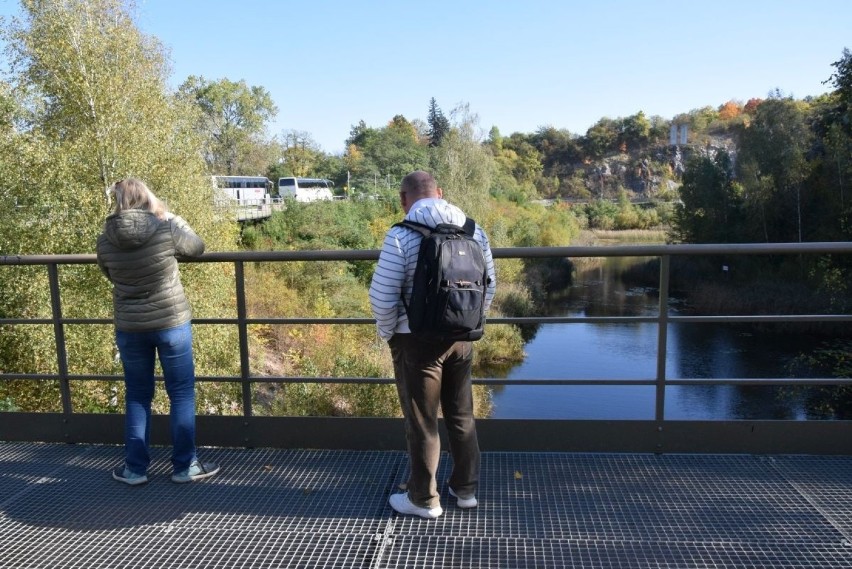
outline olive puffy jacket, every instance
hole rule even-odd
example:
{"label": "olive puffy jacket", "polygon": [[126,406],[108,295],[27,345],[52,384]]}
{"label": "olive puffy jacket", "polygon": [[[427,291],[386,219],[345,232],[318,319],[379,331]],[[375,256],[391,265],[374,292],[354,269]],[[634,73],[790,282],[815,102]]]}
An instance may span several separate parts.
{"label": "olive puffy jacket", "polygon": [[179,275],[177,259],[181,257],[195,257],[204,253],[204,243],[182,218],[175,215],[164,221],[146,210],[127,210],[107,217],[103,232],[97,240],[97,263],[113,284],[114,320],[116,329],[130,332],[163,330],[183,324],[191,319],[191,313]]}

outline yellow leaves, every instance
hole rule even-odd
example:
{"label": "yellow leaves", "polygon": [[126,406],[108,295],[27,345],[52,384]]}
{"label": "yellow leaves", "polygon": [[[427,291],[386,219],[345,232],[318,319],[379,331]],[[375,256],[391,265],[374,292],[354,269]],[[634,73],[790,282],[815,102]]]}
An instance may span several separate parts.
{"label": "yellow leaves", "polygon": [[374,238],[377,243],[382,243],[385,234],[390,226],[398,220],[390,216],[371,219],[369,223],[369,229],[370,233]]}
{"label": "yellow leaves", "polygon": [[314,303],[314,313],[317,318],[328,318],[333,317],[335,313],[327,296],[324,292],[320,292],[316,297]]}
{"label": "yellow leaves", "polygon": [[350,144],[348,147],[343,159],[347,169],[354,173],[358,173],[360,171],[360,167],[364,159],[363,153],[358,148],[355,144]]}
{"label": "yellow leaves", "polygon": [[516,470],[514,473],[514,479],[516,480],[520,480],[523,478],[523,474],[521,472]]}

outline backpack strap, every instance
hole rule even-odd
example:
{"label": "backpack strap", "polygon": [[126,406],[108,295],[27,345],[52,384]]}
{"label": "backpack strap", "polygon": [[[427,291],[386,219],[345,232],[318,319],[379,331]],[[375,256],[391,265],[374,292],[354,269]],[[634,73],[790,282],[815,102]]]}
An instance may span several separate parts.
{"label": "backpack strap", "polygon": [[465,233],[472,237],[475,235],[476,224],[473,218],[467,217],[463,226]]}
{"label": "backpack strap", "polygon": [[[402,221],[394,224],[393,226],[405,227],[416,231],[420,233],[425,237],[428,237],[433,232],[433,228],[421,223],[405,219]],[[472,237],[475,235],[476,224],[473,218],[467,217],[461,229],[468,235]]]}
{"label": "backpack strap", "polygon": [[[394,224],[393,227],[404,227],[418,232],[425,238],[432,234],[432,228],[424,224],[410,220],[405,219],[402,221]],[[406,311],[406,313],[409,312],[409,305],[405,299],[404,290],[400,290],[400,298]]]}
{"label": "backpack strap", "polygon": [[405,227],[421,233],[424,237],[428,237],[432,232],[432,228],[424,224],[410,220],[404,220],[394,224],[393,227]]}

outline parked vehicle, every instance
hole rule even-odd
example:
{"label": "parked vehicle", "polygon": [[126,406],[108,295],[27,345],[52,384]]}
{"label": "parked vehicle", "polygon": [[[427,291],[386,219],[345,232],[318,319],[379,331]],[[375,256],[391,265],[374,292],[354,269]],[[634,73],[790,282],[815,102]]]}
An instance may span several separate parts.
{"label": "parked vehicle", "polygon": [[212,182],[217,191],[214,198],[217,202],[236,201],[238,205],[261,205],[270,203],[270,191],[273,184],[268,178],[261,176],[212,176]]}
{"label": "parked vehicle", "polygon": [[332,200],[334,197],[332,191],[333,183],[327,179],[296,177],[283,177],[278,179],[278,194],[282,199],[286,199],[290,198],[300,202],[311,202],[323,200]]}

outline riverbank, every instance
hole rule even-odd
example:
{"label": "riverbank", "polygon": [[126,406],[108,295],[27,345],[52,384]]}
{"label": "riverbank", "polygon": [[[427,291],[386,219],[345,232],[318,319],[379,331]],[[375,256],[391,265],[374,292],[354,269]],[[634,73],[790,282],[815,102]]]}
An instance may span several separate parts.
{"label": "riverbank", "polygon": [[[529,328],[523,363],[492,371],[492,376],[506,378],[513,383],[494,386],[492,419],[625,419],[646,420],[654,417],[658,395],[656,386],[640,384],[658,376],[659,327],[655,322],[598,322],[597,317],[656,317],[659,313],[659,259],[655,257],[583,257],[572,259],[572,277],[569,286],[548,295],[540,310],[547,316],[575,319],[566,323],[548,323]],[[798,323],[780,331],[781,323],[748,324],[725,322],[677,322],[668,324],[665,361],[666,379],[738,378],[743,379],[800,378],[805,379],[838,376],[840,356],[848,353],[843,345],[834,344],[830,352]],[[849,398],[836,386],[822,390],[764,385],[695,385],[667,385],[665,392],[665,418],[681,420],[793,420],[809,418],[841,418]],[[670,290],[668,305],[672,315],[700,314],[678,290]],[[622,236],[621,232],[603,234],[591,231],[584,236],[587,242]],[[558,385],[561,380],[589,380],[589,385]],[[599,385],[594,382],[614,380],[628,382],[623,385]],[[737,291],[728,288],[729,302],[733,303]],[[695,289],[693,299],[697,304],[701,290]],[[541,384],[541,380],[556,380],[555,385]],[[623,245],[635,242],[616,240]]]}
{"label": "riverbank", "polygon": [[645,244],[666,244],[667,232],[665,228],[653,229],[617,230],[585,229],[580,232],[579,236],[572,241],[572,246],[590,246],[623,244],[627,243],[634,244],[638,243]]}

